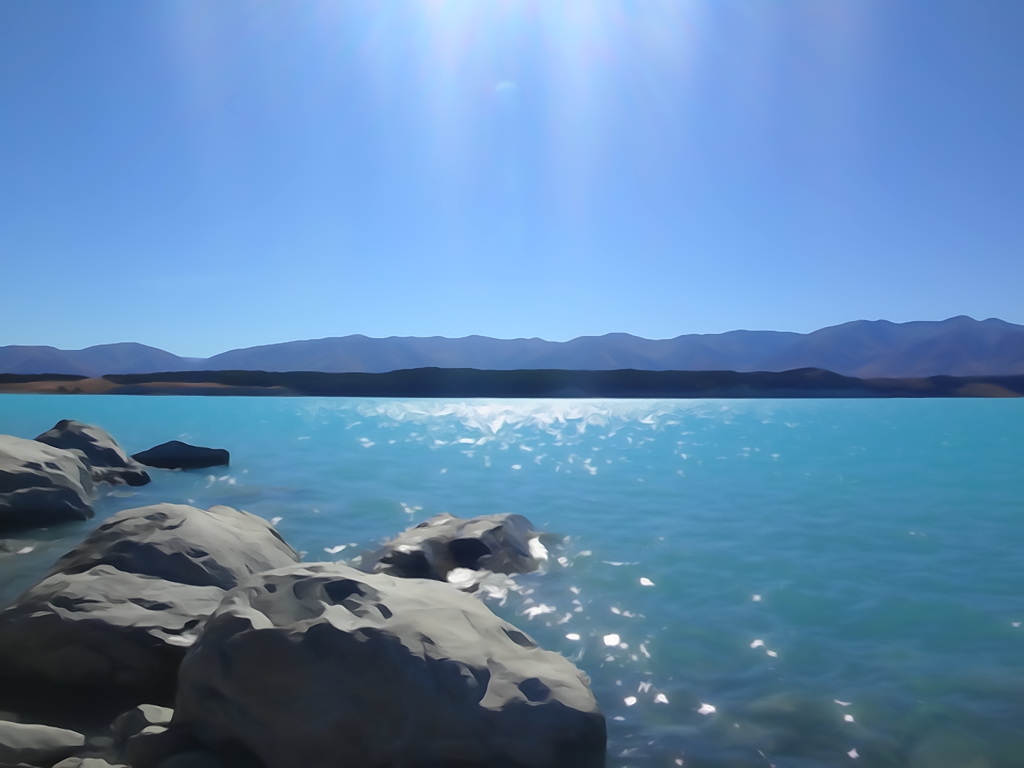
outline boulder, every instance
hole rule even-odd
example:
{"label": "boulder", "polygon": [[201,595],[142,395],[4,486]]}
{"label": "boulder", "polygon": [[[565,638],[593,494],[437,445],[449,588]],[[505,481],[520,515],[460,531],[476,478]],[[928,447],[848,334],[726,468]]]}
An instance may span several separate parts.
{"label": "boulder", "polygon": [[162,504],[118,512],[71,551],[60,559],[48,576],[20,596],[0,614],[0,678],[131,691],[161,700],[169,697],[183,653],[194,641],[205,618],[213,612],[228,589],[255,572],[296,562],[299,558],[270,525],[258,517],[225,506],[203,510],[184,505]]}
{"label": "boulder", "polygon": [[54,427],[35,438],[39,442],[57,448],[80,451],[92,469],[93,480],[133,486],[141,486],[150,482],[150,477],[138,462],[131,460],[113,437],[102,428],[72,420],[61,420]]}
{"label": "boulder", "polygon": [[85,745],[85,736],[75,731],[42,725],[0,721],[0,764],[26,764],[51,765],[74,754]]}
{"label": "boulder", "polygon": [[181,664],[173,724],[191,730],[207,747],[222,753],[240,749],[257,756],[269,768],[369,768],[458,766],[468,768],[597,768],[604,765],[606,726],[584,674],[564,657],[540,648],[527,635],[499,618],[477,599],[435,581],[363,573],[344,565],[323,563],[291,566],[259,574],[229,593]]}
{"label": "boulder", "polygon": [[50,573],[79,574],[97,565],[106,564],[125,572],[151,576],[181,584],[229,589],[251,574],[296,562],[300,557],[282,538],[275,528],[262,518],[227,506],[217,506],[204,510],[187,505],[165,503],[122,511],[110,517],[81,543],[57,561]]}
{"label": "boulder", "polygon": [[219,588],[177,584],[153,577],[127,573],[108,566],[98,566],[81,573],[51,575],[18,597],[0,616],[0,677],[82,686],[127,688],[165,693],[171,686],[185,648],[194,641],[203,618],[213,613],[225,593]]}
{"label": "boulder", "polygon": [[164,443],[142,452],[133,455],[132,459],[142,464],[153,467],[167,469],[197,469],[228,465],[230,461],[230,455],[228,450],[194,446],[177,440]]}
{"label": "boulder", "polygon": [[517,514],[495,514],[463,519],[442,513],[406,530],[364,559],[361,567],[368,572],[384,573],[405,578],[427,578],[445,581],[450,572],[458,568],[509,574],[535,571],[548,556],[528,518]]}
{"label": "boulder", "polygon": [[0,435],[0,530],[6,530],[88,519],[94,515],[92,507],[93,483],[88,466],[74,453],[37,442],[7,435]]}

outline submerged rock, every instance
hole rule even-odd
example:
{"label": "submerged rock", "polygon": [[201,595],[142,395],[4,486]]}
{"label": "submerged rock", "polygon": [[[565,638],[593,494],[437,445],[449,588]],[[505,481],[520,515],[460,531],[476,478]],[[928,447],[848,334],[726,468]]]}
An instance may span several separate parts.
{"label": "submerged rock", "polygon": [[141,486],[151,482],[148,473],[135,461],[131,460],[113,437],[102,428],[76,421],[64,419],[58,422],[54,427],[35,438],[39,442],[61,449],[81,451],[92,470],[93,480],[133,486]]}
{"label": "submerged rock", "polygon": [[255,572],[296,562],[299,558],[270,525],[258,517],[225,506],[205,510],[184,505],[162,504],[118,512],[74,549],[61,558],[47,577],[21,595],[0,616],[0,677],[68,685],[133,690],[167,697],[184,651],[194,641],[205,618],[214,611],[227,590]]}
{"label": "submerged rock", "polygon": [[341,564],[294,565],[260,574],[229,593],[181,665],[173,725],[189,728],[204,744],[218,751],[241,747],[258,756],[268,768],[335,768],[372,768],[441,766],[525,768],[596,768],[604,765],[607,728],[584,675],[563,656],[539,648],[527,635],[497,617],[476,599],[436,582],[362,573]]}
{"label": "submerged rock", "polygon": [[227,450],[195,446],[177,440],[164,443],[142,452],[133,455],[132,459],[142,464],[153,467],[167,469],[197,469],[229,465],[230,455]]}
{"label": "submerged rock", "polygon": [[45,526],[50,524],[89,519],[93,516],[92,501],[93,483],[88,466],[74,453],[31,440],[0,434],[0,530]]}
{"label": "submerged rock", "polygon": [[364,570],[407,578],[427,578],[444,581],[454,569],[486,570],[504,574],[527,573],[538,569],[548,555],[538,540],[538,534],[528,519],[519,514],[495,514],[462,519],[443,512],[400,534],[363,561]]}

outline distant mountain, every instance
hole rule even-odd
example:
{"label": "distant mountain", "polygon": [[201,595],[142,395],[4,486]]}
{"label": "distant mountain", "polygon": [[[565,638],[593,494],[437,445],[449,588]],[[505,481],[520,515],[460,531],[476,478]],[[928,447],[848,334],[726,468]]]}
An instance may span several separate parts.
{"label": "distant mountain", "polygon": [[635,369],[642,370],[729,370],[774,352],[781,352],[800,338],[800,334],[765,331],[736,331],[724,334],[682,336],[669,340],[650,340],[619,333],[595,337],[581,337],[565,342],[550,342],[535,338],[506,340],[475,336],[453,339],[441,337],[396,337],[373,339],[361,335],[277,344],[231,351],[209,358],[204,365],[208,370],[263,370],[278,371],[301,370],[329,372],[381,372],[424,367],[469,368],[496,370],[538,369],[593,370]]}
{"label": "distant mountain", "polygon": [[720,334],[692,334],[664,340],[649,340],[622,333],[578,338],[565,342],[550,342],[535,338],[506,340],[477,336],[452,339],[441,337],[395,337],[375,339],[360,335],[283,343],[228,351],[206,359],[182,358],[152,347],[132,343],[114,344],[69,351],[50,347],[0,346],[0,373],[101,375],[206,370],[314,371],[334,373],[358,372],[377,373],[425,367],[507,370],[527,369],[600,370],[632,369],[653,371],[680,370],[786,371],[801,368],[822,368],[845,376],[866,377],[986,376],[1024,374],[1024,327],[995,319],[979,321],[961,315],[947,320],[900,323],[862,320],[825,328],[808,334],[741,330]]}
{"label": "distant mountain", "polygon": [[899,324],[883,321],[857,321],[822,329],[806,335],[789,347],[764,359],[765,370],[779,371],[805,367],[818,367],[855,377],[905,377],[939,375],[965,376],[1024,373],[1024,327],[992,318],[979,322],[963,315],[940,322],[911,322]]}
{"label": "distant mountain", "polygon": [[120,343],[94,346],[79,350],[62,350],[48,346],[10,346],[0,347],[0,372],[29,374],[52,373],[98,376],[113,372],[122,373],[145,373],[174,370],[195,370],[196,359],[183,358],[160,349],[132,342]]}

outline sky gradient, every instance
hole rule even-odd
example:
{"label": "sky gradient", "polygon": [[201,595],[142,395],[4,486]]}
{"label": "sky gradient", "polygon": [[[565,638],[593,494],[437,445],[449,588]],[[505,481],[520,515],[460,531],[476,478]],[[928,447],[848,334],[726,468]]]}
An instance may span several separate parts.
{"label": "sky gradient", "polygon": [[35,1],[0,3],[0,283],[0,344],[46,344],[66,348],[133,340],[194,357],[262,343],[345,335],[541,337],[552,341],[619,331],[652,338],[743,329],[807,331],[855,319],[935,320],[961,314],[1024,323],[1024,4],[1018,0],[618,0],[554,3],[541,0],[353,0],[349,2]]}

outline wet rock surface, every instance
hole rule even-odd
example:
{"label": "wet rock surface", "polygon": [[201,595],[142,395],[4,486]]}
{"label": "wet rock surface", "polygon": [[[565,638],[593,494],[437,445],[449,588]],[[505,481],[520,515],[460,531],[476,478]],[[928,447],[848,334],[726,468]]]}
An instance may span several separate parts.
{"label": "wet rock surface", "polygon": [[396,536],[377,551],[365,558],[362,567],[366,571],[406,578],[426,578],[444,581],[454,569],[484,570],[506,574],[527,573],[538,569],[547,556],[544,547],[539,545],[538,533],[527,518],[518,514],[502,514],[486,515],[465,519],[442,513]]}

